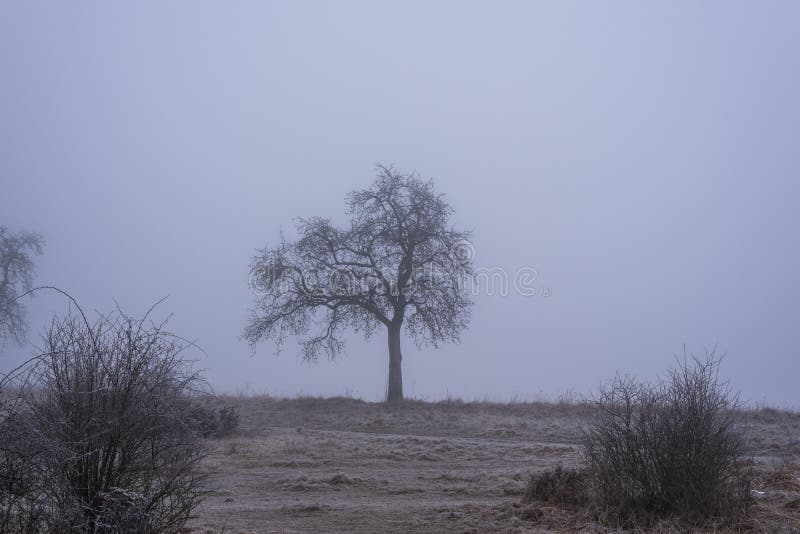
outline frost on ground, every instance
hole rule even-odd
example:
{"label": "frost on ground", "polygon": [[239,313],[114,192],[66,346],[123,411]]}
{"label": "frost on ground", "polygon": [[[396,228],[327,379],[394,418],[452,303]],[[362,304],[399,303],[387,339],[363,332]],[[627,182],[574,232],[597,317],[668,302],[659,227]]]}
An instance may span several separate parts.
{"label": "frost on ground", "polygon": [[[323,532],[531,532],[603,530],[581,511],[519,504],[530,474],[560,465],[575,466],[580,459],[580,427],[588,422],[592,408],[585,404],[553,403],[508,404],[407,401],[395,408],[346,398],[278,400],[266,397],[231,398],[241,409],[241,432],[235,437],[214,440],[204,467],[211,475],[213,489],[190,525],[194,532],[260,533]],[[759,492],[754,507],[755,520],[745,528],[757,532],[800,532],[800,415],[766,409],[746,414],[753,446],[751,451],[758,475],[753,488]]]}

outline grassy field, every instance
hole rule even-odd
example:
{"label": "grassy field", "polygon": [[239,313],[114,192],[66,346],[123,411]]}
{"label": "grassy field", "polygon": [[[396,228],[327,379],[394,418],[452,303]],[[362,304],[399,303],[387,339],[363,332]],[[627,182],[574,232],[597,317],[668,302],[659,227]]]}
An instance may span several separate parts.
{"label": "grassy field", "polygon": [[[573,466],[580,462],[580,429],[592,416],[592,406],[579,403],[483,403],[406,401],[396,408],[347,398],[307,398],[231,397],[224,401],[238,405],[242,420],[238,435],[211,441],[211,453],[202,467],[210,473],[213,490],[190,524],[193,532],[259,533],[266,532],[546,532],[603,531],[584,511],[538,505],[520,504],[529,476],[556,465]],[[800,414],[768,409],[744,412],[749,448],[756,470],[753,516],[740,530],[758,532],[800,532]],[[663,523],[654,531],[672,531],[671,524]]]}

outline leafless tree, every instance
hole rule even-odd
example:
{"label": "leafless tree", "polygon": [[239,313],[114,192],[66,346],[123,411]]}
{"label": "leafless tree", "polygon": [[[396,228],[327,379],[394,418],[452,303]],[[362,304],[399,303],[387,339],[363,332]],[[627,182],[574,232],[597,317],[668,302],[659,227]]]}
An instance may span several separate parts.
{"label": "leafless tree", "polygon": [[432,181],[424,181],[415,174],[403,174],[390,167],[378,166],[377,178],[370,188],[351,192],[346,200],[350,222],[346,228],[335,227],[328,218],[300,219],[297,226],[299,239],[290,243],[283,237],[278,247],[260,250],[251,267],[251,283],[258,296],[244,335],[253,347],[261,339],[274,339],[280,348],[287,335],[301,336],[304,357],[314,361],[322,351],[332,358],[343,349],[343,331],[350,328],[368,337],[380,326],[386,327],[388,335],[389,369],[387,402],[402,400],[401,333],[403,327],[418,345],[436,345],[443,341],[455,341],[468,323],[472,301],[463,281],[472,273],[472,252],[469,232],[456,230],[448,223],[453,210],[442,195],[435,192]]}
{"label": "leafless tree", "polygon": [[10,339],[18,345],[23,343],[27,331],[26,314],[26,308],[21,298],[21,294],[31,289],[34,275],[34,263],[31,255],[40,255],[43,250],[43,239],[39,234],[27,232],[10,233],[5,226],[0,226],[0,339]]}

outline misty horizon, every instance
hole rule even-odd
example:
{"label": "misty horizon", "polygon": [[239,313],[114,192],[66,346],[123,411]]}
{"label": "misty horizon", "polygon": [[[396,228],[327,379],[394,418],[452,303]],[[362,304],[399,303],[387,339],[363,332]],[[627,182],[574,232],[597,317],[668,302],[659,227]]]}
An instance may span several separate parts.
{"label": "misty horizon", "polygon": [[[797,227],[800,54],[795,28],[800,7],[792,2],[673,4],[650,6],[621,2],[575,10],[564,4],[416,4],[412,9],[372,3],[322,4],[312,12],[294,4],[247,4],[236,10],[205,3],[131,6],[6,4],[0,10],[2,224],[12,231],[35,231],[45,238],[44,254],[36,258],[35,285],[53,285],[71,294],[91,316],[116,307],[138,317],[163,297],[154,319],[170,318],[169,330],[198,343],[197,364],[217,393],[352,396],[378,402],[386,395],[386,338],[378,332],[369,341],[352,331],[339,358],[306,363],[291,339],[277,357],[271,342],[258,343],[255,354],[242,336],[255,298],[250,265],[258,250],[297,237],[296,218],[329,217],[337,226],[347,225],[346,194],[371,186],[379,162],[432,181],[453,209],[452,225],[473,232],[465,250],[484,277],[472,289],[476,305],[459,342],[419,348],[403,337],[405,395],[410,398],[508,401],[591,394],[617,374],[654,380],[673,367],[683,351],[700,356],[713,349],[724,356],[720,373],[746,402],[798,408],[799,351],[793,337],[800,312],[800,244]],[[70,303],[60,295],[41,292],[28,301],[29,341],[21,349],[8,342],[0,350],[0,373],[32,356],[52,315],[67,312]]]}

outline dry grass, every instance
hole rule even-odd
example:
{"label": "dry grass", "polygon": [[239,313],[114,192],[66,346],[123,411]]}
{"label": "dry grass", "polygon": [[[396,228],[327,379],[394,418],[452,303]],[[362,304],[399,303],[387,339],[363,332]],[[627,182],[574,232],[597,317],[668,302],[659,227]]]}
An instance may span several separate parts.
{"label": "dry grass", "polygon": [[[212,452],[202,465],[210,473],[215,487],[190,524],[195,532],[545,532],[596,532],[604,530],[578,507],[538,502],[521,504],[531,475],[557,467],[574,468],[579,463],[581,426],[589,422],[594,409],[587,403],[497,403],[448,401],[434,403],[407,401],[395,408],[348,398],[316,398],[278,399],[267,397],[231,397],[224,400],[238,405],[241,430],[237,436],[211,440]],[[800,429],[800,414],[760,408],[742,413],[749,429],[748,452],[753,455],[757,476],[753,487],[765,495],[754,498],[753,519],[737,528],[753,532],[800,532],[800,456],[792,456]],[[651,532],[675,532],[676,525],[664,520],[652,526]]]}

